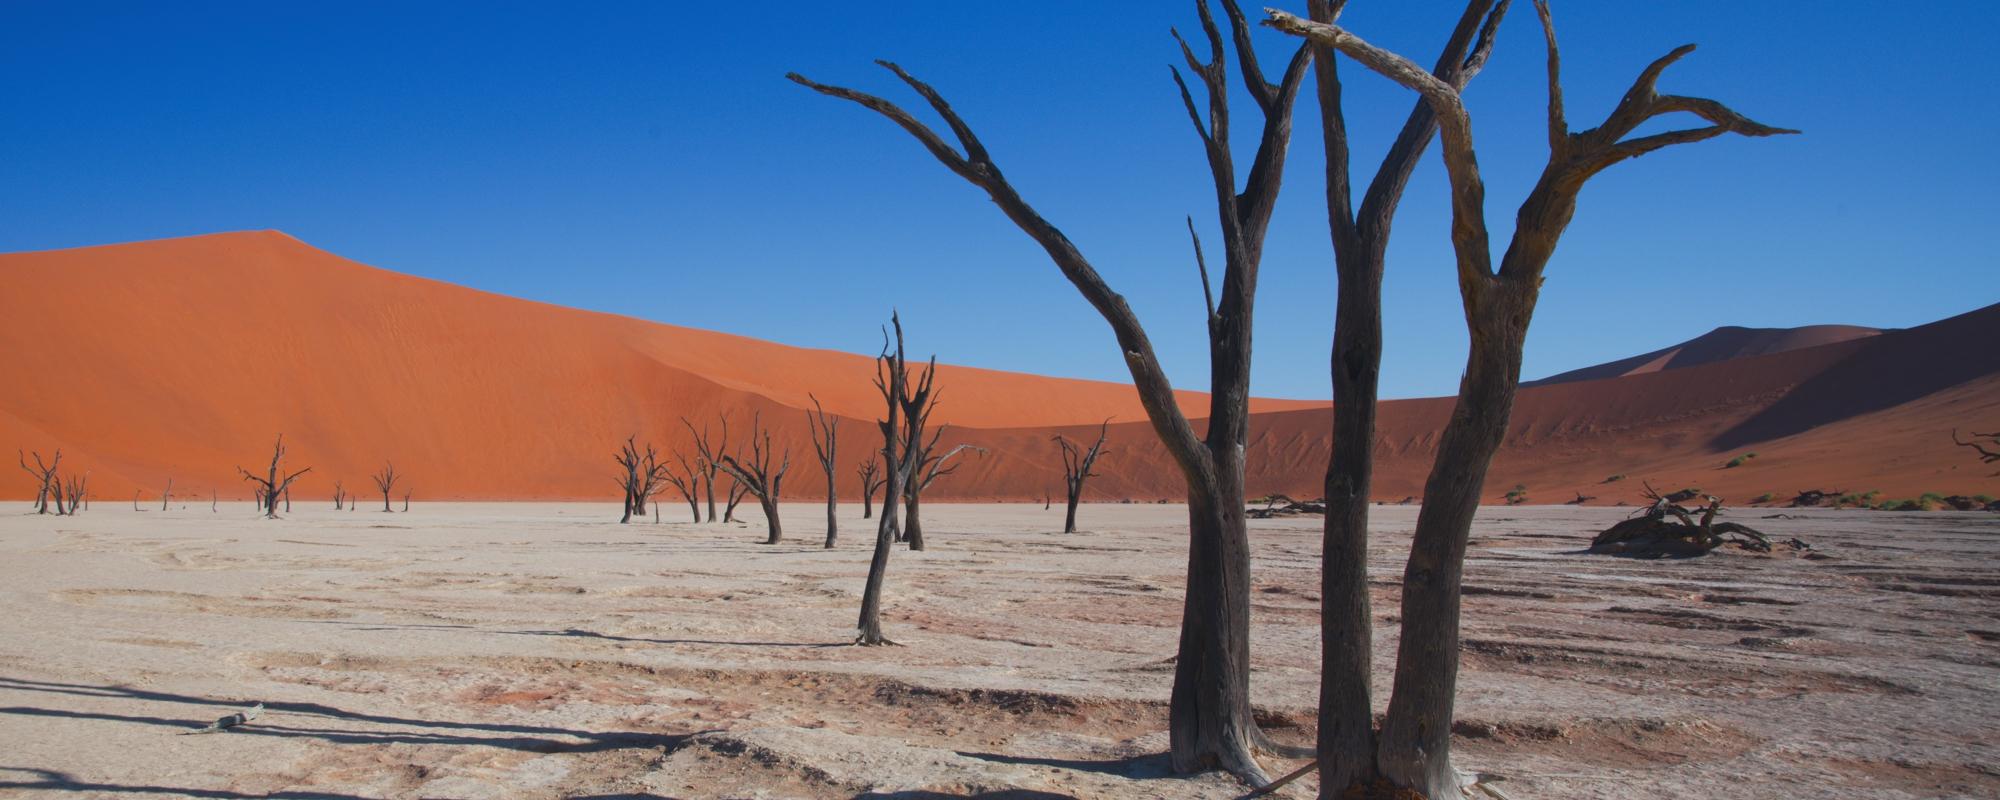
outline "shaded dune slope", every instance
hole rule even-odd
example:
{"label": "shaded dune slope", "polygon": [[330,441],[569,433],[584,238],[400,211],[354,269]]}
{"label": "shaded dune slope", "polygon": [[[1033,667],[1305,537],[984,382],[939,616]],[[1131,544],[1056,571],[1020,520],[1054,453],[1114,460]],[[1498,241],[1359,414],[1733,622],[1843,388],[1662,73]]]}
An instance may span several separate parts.
{"label": "shaded dune slope", "polygon": [[[760,415],[793,462],[783,494],[805,500],[823,491],[802,411],[811,392],[842,420],[839,483],[848,500],[859,492],[854,467],[875,447],[873,365],[866,356],[799,348],[499,296],[359,265],[270,231],[0,256],[0,311],[11,323],[0,330],[0,444],[65,453],[65,464],[88,470],[97,502],[120,502],[138,491],[153,500],[169,476],[183,498],[248,497],[235,466],[260,467],[274,433],[285,432],[294,467],[313,466],[294,496],[324,498],[337,480],[358,491],[384,459],[394,459],[418,499],[554,499],[615,496],[609,454],[627,434],[693,453],[679,417],[711,421],[728,411],[739,446],[752,415]],[[1976,345],[2000,339],[2000,306],[1905,331],[1826,336],[1827,342],[1743,355],[1808,334],[1763,339],[1702,363],[1544,385],[1522,391],[1507,442],[1489,478],[1489,495],[1524,482],[1534,502],[1561,502],[1580,490],[1605,502],[1636,499],[1638,479],[1708,488],[1738,497],[1808,488],[1987,491],[1996,483],[1949,444],[1948,429],[2000,420],[2000,364]],[[1061,485],[1052,434],[1088,439],[1101,419],[1116,418],[1090,499],[1177,499],[1182,480],[1152,435],[1130,386],[941,365],[947,444],[969,442],[986,449],[931,490],[936,499],[1039,499]],[[1258,400],[1249,445],[1251,491],[1316,497],[1331,443],[1324,402]],[[1376,497],[1392,501],[1419,494],[1449,398],[1391,401],[1382,408]],[[20,498],[33,489],[20,470],[4,470],[0,497]],[[1742,469],[1720,469],[1730,452],[1755,447],[1761,456]],[[1184,392],[1183,406],[1201,414],[1206,396]],[[1611,474],[1630,474],[1630,483],[1600,484]]]}

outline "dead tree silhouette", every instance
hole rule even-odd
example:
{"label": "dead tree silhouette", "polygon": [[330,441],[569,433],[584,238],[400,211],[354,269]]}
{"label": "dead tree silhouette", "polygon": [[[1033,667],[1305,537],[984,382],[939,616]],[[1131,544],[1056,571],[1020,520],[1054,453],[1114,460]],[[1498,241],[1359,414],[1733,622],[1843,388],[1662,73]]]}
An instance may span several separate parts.
{"label": "dead tree silhouette", "polygon": [[33,453],[35,464],[32,468],[27,463],[28,453],[17,450],[17,455],[22,469],[27,472],[36,480],[38,487],[34,508],[37,514],[48,514],[49,499],[52,491],[60,489],[55,485],[62,454],[60,448],[54,451],[52,460],[46,463],[37,451]]}
{"label": "dead tree silhouette", "polygon": [[837,439],[839,419],[826,414],[816,397],[809,393],[815,409],[807,412],[809,427],[817,458],[823,469],[827,486],[827,526],[824,547],[830,549],[836,545],[838,533],[837,516],[837,495],[835,466],[837,455]]}
{"label": "dead tree silhouette", "polygon": [[[1537,183],[1519,209],[1510,243],[1495,270],[1471,128],[1457,77],[1438,75],[1335,26],[1338,4],[1316,7],[1321,22],[1273,11],[1267,24],[1341,53],[1418,93],[1437,119],[1450,192],[1456,269],[1471,346],[1454,411],[1439,440],[1404,576],[1397,664],[1386,716],[1372,737],[1367,668],[1368,624],[1342,596],[1367,590],[1336,570],[1345,550],[1329,546],[1323,553],[1326,581],[1340,590],[1323,592],[1324,687],[1341,687],[1322,704],[1318,763],[1326,772],[1321,797],[1331,797],[1379,781],[1433,798],[1455,795],[1460,788],[1450,764],[1450,732],[1460,649],[1459,626],[1462,574],[1471,523],[1492,457],[1502,441],[1519,381],[1523,344],[1549,259],[1575,211],[1578,194],[1589,179],[1610,166],[1673,145],[1705,140],[1729,133],[1758,137],[1795,132],[1759,124],[1710,99],[1658,94],[1655,83],[1667,67],[1694,49],[1692,44],[1678,48],[1648,65],[1603,123],[1584,132],[1571,132],[1564,110],[1556,36],[1547,3],[1536,0],[1546,45],[1548,82],[1547,129],[1550,156]],[[1650,119],[1677,112],[1688,112],[1707,120],[1707,126],[1633,136]]]}
{"label": "dead tree silhouette", "polygon": [[909,380],[902,327],[898,316],[892,311],[894,334],[893,350],[885,329],[883,350],[876,358],[877,373],[875,383],[885,402],[886,418],[877,422],[884,441],[883,450],[885,499],[877,527],[877,535],[858,620],[856,645],[870,646],[895,644],[883,635],[880,622],[880,596],[895,535],[895,502],[902,495],[904,482],[915,470],[914,448],[908,447],[907,433],[911,428],[901,418],[910,409],[928,413],[935,372],[935,358],[929,362],[913,388]]}
{"label": "dead tree silhouette", "polygon": [[751,449],[748,463],[740,461],[731,454],[723,454],[718,465],[738,483],[758,498],[767,520],[767,544],[778,544],[782,538],[779,504],[782,480],[790,466],[790,450],[786,450],[778,467],[772,470],[772,461],[778,456],[772,443],[770,430],[761,427],[761,415],[753,416],[753,423],[749,436]]}
{"label": "dead tree silhouette", "polygon": [[402,476],[398,475],[392,462],[385,462],[385,469],[370,476],[377,489],[382,493],[384,505],[382,512],[391,512],[391,492]]}
{"label": "dead tree silhouette", "polygon": [[256,486],[260,499],[260,510],[264,511],[266,519],[278,519],[277,505],[280,495],[288,489],[296,479],[310,471],[311,467],[287,474],[282,471],[281,462],[286,452],[281,433],[276,440],[272,457],[264,476],[258,476],[239,466],[238,470],[245,480],[250,481]]}
{"label": "dead tree silhouette", "polygon": [[1311,56],[1304,43],[1293,52],[1277,84],[1268,82],[1251,46],[1251,28],[1234,0],[1224,0],[1239,71],[1263,121],[1250,169],[1240,192],[1231,140],[1227,46],[1205,0],[1196,3],[1209,54],[1205,63],[1183,39],[1180,50],[1205,91],[1208,113],[1205,121],[1177,67],[1172,75],[1205,150],[1214,188],[1226,262],[1219,299],[1212,294],[1204,264],[1198,260],[1206,300],[1211,385],[1206,434],[1197,434],[1178,404],[1172,386],[1137,316],[1068,237],[1021,197],[971,128],[936,90],[889,61],[878,62],[928,102],[957,140],[957,148],[900,107],[883,98],[789,74],[788,78],[817,92],[856,103],[878,113],[910,133],[946,168],[985,192],[1011,221],[1038,244],[1112,329],[1153,428],[1180,469],[1188,487],[1190,557],[1182,629],[1170,702],[1170,763],[1178,773],[1221,767],[1259,786],[1269,782],[1252,750],[1288,752],[1261,734],[1249,698],[1249,546],[1245,521],[1243,458],[1248,432],[1248,400],[1254,296],[1265,236],[1278,194],[1291,134],[1291,113]]}
{"label": "dead tree silhouette", "polygon": [[[1088,478],[1098,476],[1092,470],[1097,459],[1104,454],[1103,446],[1108,435],[1108,417],[1100,427],[1100,434],[1088,450],[1058,434],[1052,437],[1060,449],[1064,466],[1064,480],[1066,492],[1066,513],[1063,533],[1076,533],[1076,514],[1082,490]],[[1045,510],[1047,507],[1047,497],[1045,493]]]}

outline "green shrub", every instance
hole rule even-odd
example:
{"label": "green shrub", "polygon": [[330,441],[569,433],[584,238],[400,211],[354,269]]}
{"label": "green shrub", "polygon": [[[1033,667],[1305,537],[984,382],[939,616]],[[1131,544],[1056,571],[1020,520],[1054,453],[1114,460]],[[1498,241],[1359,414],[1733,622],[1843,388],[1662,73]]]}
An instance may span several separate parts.
{"label": "green shrub", "polygon": [[1772,502],[1776,499],[1775,493],[1767,492],[1749,501],[1753,504],[1760,504]]}
{"label": "green shrub", "polygon": [[1510,505],[1517,505],[1523,503],[1527,497],[1527,487],[1523,484],[1518,484],[1503,496]]}
{"label": "green shrub", "polygon": [[1735,457],[1725,464],[1725,469],[1737,468],[1745,464],[1748,460],[1756,458],[1757,454],[1753,451]]}

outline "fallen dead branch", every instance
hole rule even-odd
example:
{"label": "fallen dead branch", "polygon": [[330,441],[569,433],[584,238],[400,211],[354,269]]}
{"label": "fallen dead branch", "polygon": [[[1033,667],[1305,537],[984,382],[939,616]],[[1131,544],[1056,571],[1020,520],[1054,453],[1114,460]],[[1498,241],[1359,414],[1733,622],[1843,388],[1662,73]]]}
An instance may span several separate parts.
{"label": "fallen dead branch", "polygon": [[[1653,503],[1639,515],[1623,521],[1600,533],[1594,538],[1588,552],[1654,558],[1699,556],[1726,545],[1757,552],[1772,553],[1775,543],[1764,533],[1740,523],[1714,521],[1723,508],[1721,499],[1712,495],[1705,496],[1707,506],[1692,510],[1679,504],[1682,493],[1663,495],[1646,483],[1645,495]],[[1794,539],[1778,544],[1795,549],[1807,549],[1806,543]]]}

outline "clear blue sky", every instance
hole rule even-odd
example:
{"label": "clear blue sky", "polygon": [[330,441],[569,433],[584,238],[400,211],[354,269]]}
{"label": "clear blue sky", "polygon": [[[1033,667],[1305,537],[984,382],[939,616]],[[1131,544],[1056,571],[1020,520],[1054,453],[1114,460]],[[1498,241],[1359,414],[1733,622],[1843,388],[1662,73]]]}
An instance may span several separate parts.
{"label": "clear blue sky", "polygon": [[[0,251],[56,248],[240,229],[274,228],[363,262],[512,295],[811,346],[871,353],[890,305],[901,308],[917,349],[962,364],[1123,381],[1127,376],[1108,330],[1024,235],[902,133],[874,115],[785,82],[788,69],[921,105],[869,61],[891,57],[942,89],[976,128],[1022,192],[1074,239],[1139,311],[1178,385],[1206,388],[1200,300],[1182,221],[1187,213],[1217,242],[1201,152],[1166,73],[1176,54],[1167,27],[1194,28],[1192,3],[917,4],[12,2],[0,8]],[[1710,141],[1621,165],[1592,184],[1553,264],[1528,348],[1528,378],[1657,348],[1725,324],[1917,324],[2000,300],[1991,236],[2000,156],[1990,37],[2000,14],[1993,3],[1557,2],[1571,116],[1578,124],[1600,118],[1646,61],[1685,41],[1703,48],[1669,72],[1663,90],[1716,97],[1767,123],[1805,129],[1799,138]],[[1263,395],[1325,398],[1334,283],[1324,216],[1316,105],[1300,103],[1291,168],[1267,249],[1258,314],[1254,390]],[[1444,179],[1433,151],[1414,179],[1389,256],[1385,395],[1414,396],[1454,392],[1465,348],[1446,234]],[[1542,45],[1526,2],[1508,18],[1492,63],[1470,92],[1498,241],[1544,159]],[[1456,4],[1353,0],[1347,25],[1428,64],[1457,13]],[[1368,174],[1414,98],[1345,63],[1357,171]],[[1295,43],[1263,29],[1256,36],[1273,68]],[[1253,143],[1251,103],[1238,96],[1239,143]]]}

